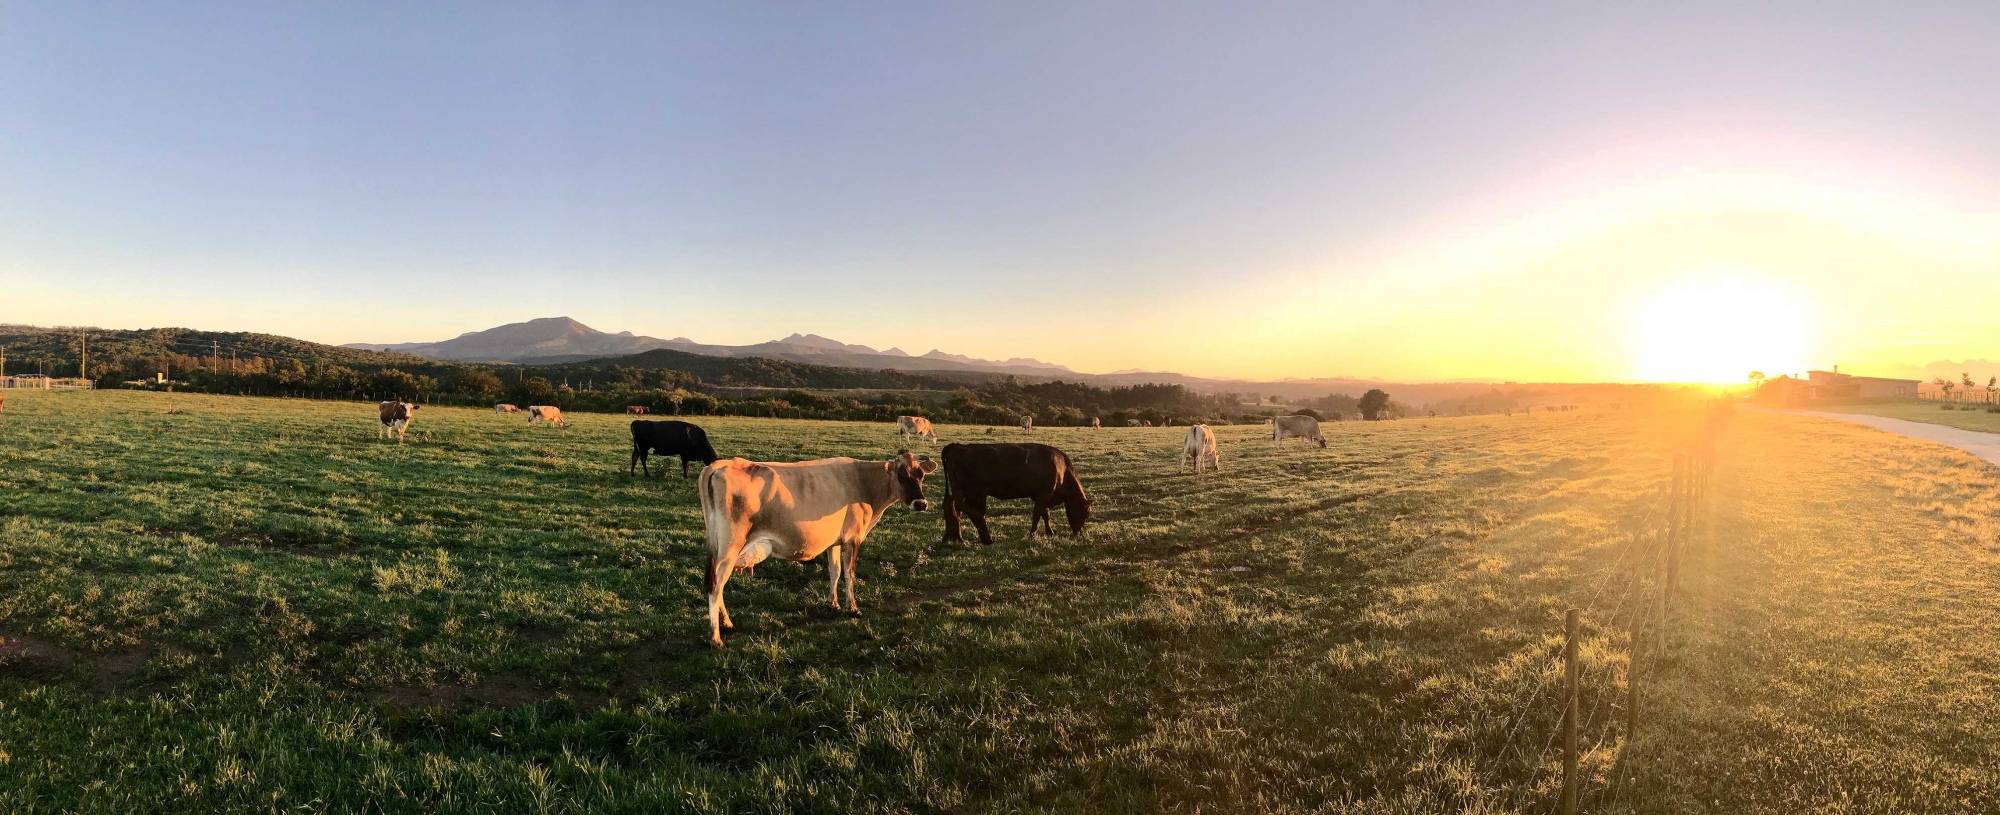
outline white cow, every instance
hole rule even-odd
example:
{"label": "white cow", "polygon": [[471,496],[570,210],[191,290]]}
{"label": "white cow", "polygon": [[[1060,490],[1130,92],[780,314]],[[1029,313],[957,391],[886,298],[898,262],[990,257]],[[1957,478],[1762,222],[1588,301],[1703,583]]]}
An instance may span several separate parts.
{"label": "white cow", "polygon": [[1284,440],[1288,438],[1300,438],[1316,441],[1321,449],[1327,446],[1321,433],[1318,420],[1310,416],[1295,415],[1274,417],[1273,422],[1274,447],[1281,447]]}
{"label": "white cow", "polygon": [[1023,415],[1019,424],[1025,433],[1032,433],[1034,420],[1032,415]]}
{"label": "white cow", "polygon": [[1204,465],[1219,472],[1219,453],[1215,436],[1211,428],[1204,424],[1194,424],[1188,428],[1184,443],[1183,460],[1192,463],[1195,472],[1198,476],[1204,469]]}
{"label": "white cow", "polygon": [[927,418],[914,416],[897,416],[899,439],[907,441],[911,436],[923,438],[935,444],[937,440],[934,431],[933,425]]}

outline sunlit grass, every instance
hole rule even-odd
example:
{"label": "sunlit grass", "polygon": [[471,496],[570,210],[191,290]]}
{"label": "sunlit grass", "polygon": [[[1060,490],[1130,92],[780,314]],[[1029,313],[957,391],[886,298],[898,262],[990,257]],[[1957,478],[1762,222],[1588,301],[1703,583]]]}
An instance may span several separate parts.
{"label": "sunlit grass", "polygon": [[[371,405],[101,392],[10,395],[0,423],[0,659],[0,810],[791,811],[1541,811],[1555,792],[1553,659],[1562,608],[1585,607],[1586,804],[1594,811],[1991,811],[2000,756],[1995,522],[2000,481],[1967,456],[1825,421],[1739,415],[1689,567],[1672,666],[1647,679],[1652,706],[1624,785],[1611,785],[1627,653],[1613,568],[1655,507],[1669,466],[1655,437],[1663,418],[1635,411],[1329,425],[1329,448],[1272,451],[1256,427],[1220,427],[1224,474],[1196,480],[1176,469],[1180,429],[1037,429],[1035,437],[1069,449],[1097,503],[1087,538],[1024,541],[1026,506],[999,504],[993,548],[938,545],[939,517],[895,511],[862,551],[859,620],[823,612],[821,567],[771,563],[730,586],[739,632],[722,653],[701,645],[701,529],[689,481],[626,479],[625,417],[577,415],[567,431],[473,410],[424,409],[404,446],[376,442]],[[775,460],[893,451],[891,425],[716,419],[703,421],[722,453]],[[944,426],[942,440],[1013,440],[1019,431]]]}

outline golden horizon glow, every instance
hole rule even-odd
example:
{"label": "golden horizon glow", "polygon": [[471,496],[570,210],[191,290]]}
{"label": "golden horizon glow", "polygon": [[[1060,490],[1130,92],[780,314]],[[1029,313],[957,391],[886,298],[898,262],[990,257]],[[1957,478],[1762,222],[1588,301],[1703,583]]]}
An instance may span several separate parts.
{"label": "golden horizon glow", "polygon": [[1726,384],[1743,382],[1750,371],[1797,371],[1809,366],[1810,323],[1800,294],[1749,274],[1717,274],[1676,280],[1647,295],[1635,304],[1627,326],[1633,351],[1633,377],[1641,381]]}

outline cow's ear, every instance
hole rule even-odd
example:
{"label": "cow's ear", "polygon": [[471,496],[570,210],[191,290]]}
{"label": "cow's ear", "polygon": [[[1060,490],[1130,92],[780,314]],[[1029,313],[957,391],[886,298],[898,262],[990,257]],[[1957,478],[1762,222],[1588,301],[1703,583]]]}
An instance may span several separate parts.
{"label": "cow's ear", "polygon": [[918,457],[918,467],[926,474],[932,473],[939,469],[940,464],[926,455]]}

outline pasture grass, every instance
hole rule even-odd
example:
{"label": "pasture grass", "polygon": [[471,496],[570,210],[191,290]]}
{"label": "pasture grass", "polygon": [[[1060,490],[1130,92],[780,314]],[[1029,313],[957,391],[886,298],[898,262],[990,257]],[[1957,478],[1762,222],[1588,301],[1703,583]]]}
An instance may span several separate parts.
{"label": "pasture grass", "polygon": [[[1175,466],[1182,429],[1038,429],[1033,437],[1068,449],[1097,503],[1087,538],[1025,539],[1026,505],[996,503],[994,547],[941,545],[938,514],[894,510],[861,552],[858,620],[826,610],[824,566],[769,562],[728,586],[738,629],[722,652],[704,646],[702,528],[690,480],[626,478],[627,417],[579,414],[565,430],[469,409],[425,408],[403,446],[376,441],[373,405],[127,392],[9,394],[0,435],[0,811],[607,812],[1495,812],[1548,811],[1557,789],[1558,652],[1563,608],[1584,608],[1584,800],[1590,812],[1992,811],[2000,807],[1999,478],[1967,455],[1832,422],[1770,414],[1738,415],[1688,553],[1668,663],[1644,671],[1645,715],[1637,740],[1623,743],[1631,540],[1657,526],[1668,467],[1655,415],[1638,411],[1328,424],[1329,448],[1272,450],[1257,427],[1219,427],[1224,471],[1196,479]],[[892,425],[716,418],[701,421],[722,453],[772,461],[894,452]],[[1015,440],[1019,431],[943,425],[942,440]]]}

